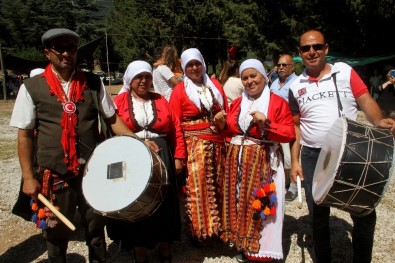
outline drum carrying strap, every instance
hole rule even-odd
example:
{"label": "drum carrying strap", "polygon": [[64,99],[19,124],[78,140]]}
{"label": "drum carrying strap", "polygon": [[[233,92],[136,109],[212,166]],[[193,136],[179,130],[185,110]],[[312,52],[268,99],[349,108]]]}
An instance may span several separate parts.
{"label": "drum carrying strap", "polygon": [[[99,113],[99,118],[101,131],[101,135],[105,138],[102,139],[108,139],[112,137],[112,135],[111,131],[107,126],[106,121],[105,123],[104,119],[100,113],[99,104],[99,94],[100,94],[97,90],[93,90],[93,89],[91,90],[92,94],[93,101]],[[88,85],[89,83],[89,78],[88,80]]]}
{"label": "drum carrying strap", "polygon": [[339,117],[344,117],[343,108],[340,98],[339,94],[336,80],[336,76],[337,72],[333,73],[332,72],[332,76],[336,91],[337,101],[338,105],[338,109]]}

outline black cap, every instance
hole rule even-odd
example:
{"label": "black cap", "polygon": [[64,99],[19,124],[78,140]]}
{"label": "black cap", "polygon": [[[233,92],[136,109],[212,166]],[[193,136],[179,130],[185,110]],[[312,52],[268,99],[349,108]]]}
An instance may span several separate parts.
{"label": "black cap", "polygon": [[51,29],[46,32],[43,34],[41,39],[44,46],[48,46],[51,40],[61,37],[70,37],[74,38],[77,43],[79,39],[79,35],[73,31],[65,28],[54,28],[56,29]]}

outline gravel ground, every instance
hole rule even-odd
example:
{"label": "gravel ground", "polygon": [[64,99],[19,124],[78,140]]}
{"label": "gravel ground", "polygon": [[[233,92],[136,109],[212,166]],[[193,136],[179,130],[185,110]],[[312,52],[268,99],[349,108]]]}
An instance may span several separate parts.
{"label": "gravel ground", "polygon": [[[0,116],[0,148],[1,152],[0,169],[1,173],[0,182],[0,224],[1,228],[0,237],[0,262],[47,262],[46,246],[39,230],[35,228],[34,224],[26,221],[12,214],[11,210],[17,196],[19,188],[20,170],[16,152],[16,129],[8,127],[9,119],[13,104],[13,101],[0,102],[1,107]],[[296,200],[286,204],[283,237],[284,260],[277,262],[313,262],[312,242],[309,238],[309,222],[306,203],[299,210]],[[395,204],[393,200],[395,199],[394,180],[387,184],[388,188],[377,208],[378,218],[374,243],[372,262],[394,262],[395,240],[394,230],[395,226]],[[173,262],[207,262],[238,262],[233,258],[235,254],[234,249],[227,246],[216,240],[212,240],[201,248],[193,248],[184,235],[182,241],[176,243],[172,246]],[[334,262],[351,262],[352,251],[351,236],[352,222],[348,214],[334,207],[331,211],[331,231]],[[76,217],[75,222],[77,229],[69,244],[67,262],[87,262],[87,248],[84,243],[83,232]],[[133,255],[130,251],[119,250],[117,245],[108,240],[109,262],[132,262]],[[157,250],[149,250],[148,255],[149,262],[158,262]],[[366,122],[360,113],[359,121]],[[394,106],[392,98],[391,102],[390,108]]]}

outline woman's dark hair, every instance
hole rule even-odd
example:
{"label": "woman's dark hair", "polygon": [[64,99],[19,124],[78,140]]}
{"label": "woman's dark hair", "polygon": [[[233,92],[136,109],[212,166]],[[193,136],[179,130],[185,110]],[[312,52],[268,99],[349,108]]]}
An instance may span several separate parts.
{"label": "woman's dark hair", "polygon": [[228,77],[233,77],[238,76],[239,72],[239,64],[237,60],[228,60],[224,62],[223,68],[219,76],[219,79],[222,85],[226,84],[224,83],[230,78]]}
{"label": "woman's dark hair", "polygon": [[383,71],[382,72],[383,76],[386,76],[387,75],[389,71],[393,70],[395,68],[391,65],[387,65],[383,67]]}

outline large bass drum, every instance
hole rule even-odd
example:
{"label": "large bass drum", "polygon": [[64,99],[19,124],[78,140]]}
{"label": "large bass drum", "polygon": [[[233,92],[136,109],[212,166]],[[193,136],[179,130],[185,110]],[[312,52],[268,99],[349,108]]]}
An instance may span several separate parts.
{"label": "large bass drum", "polygon": [[158,209],[165,197],[167,184],[167,171],[163,162],[157,154],[153,152],[141,141],[129,136],[116,136],[103,142],[96,147],[88,161],[85,168],[82,186],[84,196],[89,205],[98,213],[104,216],[136,222],[141,220],[150,216]]}
{"label": "large bass drum", "polygon": [[330,129],[325,140],[326,143],[321,150],[315,170],[312,189],[313,198],[317,204],[336,207],[357,216],[363,216],[371,213],[378,204],[386,190],[387,184],[394,173],[394,138],[389,130],[381,129],[357,123],[345,118],[339,118]]}

